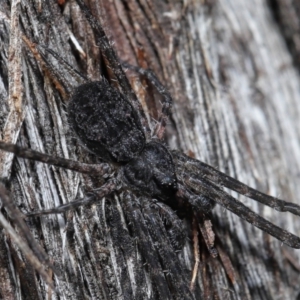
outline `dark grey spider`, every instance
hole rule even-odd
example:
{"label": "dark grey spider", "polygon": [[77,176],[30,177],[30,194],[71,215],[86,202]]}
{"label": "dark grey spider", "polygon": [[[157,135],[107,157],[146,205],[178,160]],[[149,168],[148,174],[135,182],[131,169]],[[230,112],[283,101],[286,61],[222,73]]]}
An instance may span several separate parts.
{"label": "dark grey spider", "polygon": [[[0,142],[0,148],[14,153],[18,156],[35,160],[83,173],[105,177],[106,181],[102,187],[88,193],[86,197],[52,209],[27,214],[31,216],[58,213],[62,213],[82,205],[98,202],[100,198],[124,190],[125,208],[137,237],[141,237],[139,243],[142,252],[149,265],[152,279],[157,285],[157,289],[161,299],[168,299],[169,293],[162,281],[162,273],[155,272],[161,268],[154,257],[155,249],[142,235],[149,229],[165,268],[170,271],[172,289],[178,289],[178,295],[188,299],[192,297],[184,282],[180,281],[178,274],[182,271],[172,258],[162,259],[167,256],[174,256],[168,243],[164,241],[169,239],[174,248],[179,248],[183,245],[179,219],[174,215],[173,210],[184,210],[187,215],[207,214],[218,203],[255,226],[267,232],[291,247],[300,248],[300,239],[260,217],[245,206],[222,190],[222,185],[280,211],[288,211],[300,216],[300,206],[260,193],[205,164],[176,151],[170,151],[163,145],[162,140],[167,120],[171,110],[172,100],[170,96],[151,71],[123,64],[128,67],[147,77],[164,98],[161,115],[151,137],[149,135],[150,130],[142,109],[128,82],[117,57],[110,44],[100,24],[95,21],[81,1],[77,0],[95,32],[100,47],[118,81],[121,92],[113,87],[104,79],[98,82],[89,82],[79,86],[74,92],[68,106],[69,120],[73,128],[84,147],[109,163],[89,165],[60,158],[55,158],[41,153]],[[110,214],[111,223],[116,222],[115,229],[119,225],[113,209]],[[142,216],[139,206],[143,206],[144,216]],[[144,226],[146,218],[148,229]],[[158,199],[157,203],[151,198]]]}

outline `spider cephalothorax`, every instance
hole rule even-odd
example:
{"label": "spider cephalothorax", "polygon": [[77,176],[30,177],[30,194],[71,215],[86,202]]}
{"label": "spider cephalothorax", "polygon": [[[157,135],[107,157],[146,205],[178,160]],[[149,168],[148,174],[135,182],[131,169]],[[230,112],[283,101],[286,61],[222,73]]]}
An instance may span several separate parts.
{"label": "spider cephalothorax", "polygon": [[[62,213],[86,204],[98,203],[102,198],[114,195],[122,195],[122,206],[128,226],[137,242],[144,261],[147,263],[150,277],[159,298],[168,299],[174,296],[178,299],[193,299],[194,297],[188,286],[188,280],[184,275],[184,269],[177,261],[176,251],[183,247],[185,237],[181,221],[175,213],[175,209],[183,210],[190,217],[200,223],[199,217],[207,215],[217,203],[248,222],[272,235],[293,248],[300,248],[300,238],[274,225],[255,213],[223,190],[223,186],[278,210],[285,211],[300,215],[300,206],[261,193],[211,167],[176,150],[169,151],[163,142],[163,137],[166,123],[171,111],[172,99],[170,95],[152,72],[141,68],[123,64],[147,78],[163,97],[161,112],[156,124],[148,124],[141,106],[132,90],[117,56],[107,38],[101,24],[97,22],[81,0],[76,0],[94,31],[97,42],[118,84],[115,88],[105,79],[93,82],[81,78],[85,83],[74,88],[68,104],[68,119],[70,125],[83,146],[105,162],[91,165],[62,158],[53,157],[39,152],[0,142],[0,148],[14,153],[18,156],[35,160],[94,176],[102,177],[103,184],[92,190],[84,197],[51,209],[32,212],[28,216]],[[111,206],[108,210],[108,218],[112,228],[113,239],[118,243],[118,229],[122,230],[121,221],[112,196],[110,202]],[[49,56],[60,57],[46,47],[37,46],[33,53],[45,51]],[[128,287],[128,274],[124,275],[126,283],[122,288],[130,296],[134,294]],[[0,194],[5,204],[9,205],[6,195],[0,189]],[[128,245],[119,245],[123,250]],[[186,215],[179,210],[178,215]],[[140,300],[145,295],[141,291]],[[47,57],[42,52],[41,57]],[[68,65],[61,59],[62,64]]]}
{"label": "spider cephalothorax", "polygon": [[139,191],[148,193],[151,197],[158,197],[162,199],[169,198],[170,196],[174,196],[177,189],[177,181],[172,157],[167,148],[158,142],[153,141],[146,144],[143,150],[138,157],[132,160],[122,168],[122,180],[130,186],[139,190]]}

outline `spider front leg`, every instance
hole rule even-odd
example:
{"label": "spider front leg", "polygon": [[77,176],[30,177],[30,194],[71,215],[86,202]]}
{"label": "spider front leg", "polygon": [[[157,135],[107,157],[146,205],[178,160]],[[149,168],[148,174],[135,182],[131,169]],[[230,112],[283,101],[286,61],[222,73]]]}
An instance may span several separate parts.
{"label": "spider front leg", "polygon": [[164,274],[157,256],[157,253],[145,220],[140,208],[140,204],[137,197],[132,193],[126,192],[123,197],[124,201],[124,207],[126,216],[134,234],[137,238],[140,251],[146,262],[148,266],[151,279],[152,283],[154,284],[154,288],[157,292],[159,296],[159,299],[172,299],[172,297]]}
{"label": "spider front leg", "polygon": [[125,68],[131,69],[140,74],[146,77],[157,90],[159,94],[161,94],[163,98],[162,105],[161,113],[159,117],[158,122],[155,128],[154,132],[154,136],[161,140],[163,137],[167,123],[169,117],[171,113],[172,105],[173,101],[171,95],[161,83],[153,71],[149,69],[144,69],[137,66],[133,66],[127,63],[122,63]]}
{"label": "spider front leg", "polygon": [[218,184],[235,191],[240,194],[259,202],[281,212],[289,212],[294,214],[300,216],[300,206],[294,203],[289,202],[270,196],[258,191],[235,179],[229,176],[202,162],[187,156],[177,151],[172,151],[172,154],[176,161],[176,164],[187,173],[192,172],[197,177],[204,177],[208,180],[216,184]]}
{"label": "spider front leg", "polygon": [[[183,210],[187,210],[188,214],[193,216],[193,223],[197,222],[200,230],[208,251],[212,257],[217,257],[217,251],[214,245],[214,233],[211,228],[210,221],[207,216],[214,207],[216,203],[209,198],[205,196],[201,195],[197,195],[191,191],[188,187],[183,185],[179,178],[178,189],[176,196],[179,208]],[[196,231],[194,226],[194,237],[196,240]],[[194,251],[195,253],[198,251]]]}
{"label": "spider front leg", "polygon": [[[203,178],[199,178],[191,174],[187,174],[182,178],[183,182],[186,186],[194,191],[196,195],[203,196],[219,204],[225,208],[229,210],[241,218],[245,220],[251,224],[268,233],[289,246],[293,248],[300,249],[300,238],[289,232],[273,224],[254,212],[236,199],[228,194],[219,187]],[[190,204],[196,209],[200,209],[201,205],[196,200]]]}
{"label": "spider front leg", "polygon": [[145,198],[147,199],[142,199],[143,214],[149,231],[152,239],[154,242],[163,267],[166,273],[166,277],[168,280],[172,294],[176,295],[175,298],[182,299],[194,299],[192,294],[188,287],[187,276],[184,276],[184,272],[181,266],[174,250],[170,242],[164,225],[157,211],[157,208],[155,203],[149,199]]}
{"label": "spider front leg", "polygon": [[185,243],[186,239],[186,234],[183,226],[183,222],[179,219],[175,212],[167,205],[161,202],[158,201],[153,203],[154,207],[159,215],[165,227],[166,232],[171,243],[171,244],[175,250],[176,251],[180,251],[183,247]]}
{"label": "spider front leg", "polygon": [[[113,245],[115,259],[119,267],[115,270],[119,273],[118,278],[120,283],[119,287],[122,292],[123,297],[126,299],[133,299],[140,300],[147,299],[146,292],[148,288],[145,273],[143,267],[143,261],[139,258],[136,243],[136,237],[130,237],[125,219],[131,219],[127,213],[132,214],[126,210],[122,197],[118,203],[117,197],[110,197],[109,203],[105,204],[105,210],[109,226],[109,230]],[[125,218],[123,216],[121,206],[123,209],[123,213],[125,213]],[[134,281],[134,284],[130,283]]]}

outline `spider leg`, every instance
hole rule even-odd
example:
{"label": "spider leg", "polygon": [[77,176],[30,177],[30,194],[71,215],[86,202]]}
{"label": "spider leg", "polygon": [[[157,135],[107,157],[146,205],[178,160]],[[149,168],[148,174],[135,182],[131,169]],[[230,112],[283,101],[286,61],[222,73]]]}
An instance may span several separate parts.
{"label": "spider leg", "polygon": [[115,259],[118,266],[118,273],[119,271],[118,277],[120,282],[119,286],[122,291],[122,296],[126,299],[133,299],[133,292],[131,287],[130,276],[128,272],[129,271],[126,264],[133,254],[133,249],[129,246],[131,245],[130,241],[130,237],[126,233],[121,223],[120,216],[116,208],[112,204],[107,210],[106,208],[106,213],[108,217],[108,221],[111,229],[110,232],[114,245],[116,245],[115,250]]}
{"label": "spider leg", "polygon": [[[273,236],[284,243],[293,248],[300,249],[300,238],[268,221],[259,215],[254,212],[246,206],[236,199],[225,192],[219,187],[204,179],[198,179],[193,177],[189,173],[183,180],[185,185],[189,187],[199,195],[203,195],[205,197],[214,201],[233,213],[262,230]],[[200,207],[195,199],[191,205],[197,210],[201,211],[201,204]]]}
{"label": "spider leg", "polygon": [[95,190],[91,193],[89,193],[89,196],[75,200],[69,203],[64,204],[50,209],[38,211],[26,214],[26,216],[30,217],[51,214],[57,214],[66,212],[70,210],[76,209],[78,207],[85,205],[90,205],[99,201],[99,199],[103,198],[103,197],[107,196],[115,191],[120,187],[119,182],[118,182],[114,179],[110,179],[100,188],[96,190]]}
{"label": "spider leg", "polygon": [[137,66],[133,66],[127,63],[123,63],[122,65],[127,68],[131,69],[142,75],[147,77],[147,78],[157,90],[163,97],[163,100],[161,113],[159,117],[158,122],[154,131],[154,135],[155,135],[159,138],[157,139],[162,139],[164,134],[165,128],[167,124],[167,121],[171,113],[172,105],[173,100],[170,94],[166,89],[161,83],[153,71],[149,69],[144,69]]}
{"label": "spider leg", "polygon": [[[41,67],[44,72],[51,80],[54,84],[57,90],[59,90],[63,98],[65,99],[69,98],[71,94],[74,87],[66,77],[64,72],[63,72],[55,67],[48,58],[41,50],[41,46],[40,48],[36,43],[32,42],[29,38],[23,35],[22,38],[25,43],[36,59],[39,63]],[[70,68],[68,68],[68,71],[70,71]],[[77,74],[77,76],[75,78],[79,76]]]}
{"label": "spider leg", "polygon": [[171,246],[166,232],[165,227],[158,213],[154,203],[148,199],[142,199],[143,213],[148,229],[157,249],[158,255],[160,256],[162,265],[165,270],[169,272],[166,275],[167,279],[169,279],[169,284],[171,288],[173,296],[175,294],[177,299],[194,299],[189,287],[188,281],[186,280],[188,276],[184,276],[184,272],[179,262],[175,252]]}
{"label": "spider leg", "polygon": [[103,55],[107,59],[109,66],[112,70],[117,80],[124,95],[129,99],[132,104],[137,110],[143,127],[147,135],[151,131],[146,117],[142,107],[135,94],[123,70],[118,57],[116,53],[108,39],[106,34],[101,24],[96,19],[92,14],[88,7],[85,4],[83,0],[75,0],[84,14],[86,18],[94,32],[98,45]]}
{"label": "spider leg", "polygon": [[147,226],[143,215],[139,207],[138,199],[132,193],[126,192],[124,195],[125,212],[134,234],[138,239],[138,244],[142,255],[148,265],[150,274],[151,280],[159,296],[159,299],[172,299],[164,274],[157,257],[157,253],[153,243],[151,239],[151,236]]}
{"label": "spider leg", "polygon": [[217,183],[237,192],[238,193],[261,203],[281,212],[289,212],[294,214],[300,216],[300,206],[294,203],[289,202],[270,196],[258,191],[235,179],[198,160],[189,157],[183,154],[176,151],[172,151],[172,154],[175,159],[177,164],[182,167],[188,172],[193,172],[199,176],[204,177],[214,183]]}
{"label": "spider leg", "polygon": [[[39,44],[37,48],[40,55],[44,62],[44,66],[47,68],[47,72],[51,74],[51,79],[55,82],[57,88],[57,82],[61,83],[65,89],[66,93],[64,98],[67,99],[71,96],[73,91],[75,87],[81,84],[85,83],[89,81],[87,77],[80,73],[71,66],[62,58],[58,54],[51,50]],[[42,52],[41,49],[42,48],[49,53],[59,61],[60,68],[64,68],[65,70],[63,72],[52,64],[47,55]],[[65,75],[67,71],[71,76],[71,78],[76,82],[71,82],[71,80],[68,80]]]}
{"label": "spider leg", "polygon": [[[0,212],[0,222],[3,227],[7,230],[7,232],[22,251],[26,258],[45,281],[54,291],[55,289],[52,279],[46,271],[44,266],[48,266],[52,270],[58,275],[58,272],[50,261],[46,254],[39,244],[36,241],[30,232],[30,230],[27,225],[24,221],[24,215],[16,208],[11,199],[7,190],[1,182],[0,185],[0,197],[2,204],[8,212],[10,217],[18,227],[19,231],[17,235],[13,228]],[[19,237],[22,236],[27,242],[27,244]]]}
{"label": "spider leg", "polygon": [[[82,84],[83,80],[85,82],[89,80],[86,76],[74,68],[63,58],[57,53],[51,49],[41,44],[39,44],[37,48],[39,51],[39,48],[42,48],[47,52],[57,59],[61,64],[61,65],[65,65],[64,66],[74,78],[78,78],[75,80],[80,83],[81,82]],[[40,50],[39,52],[42,56],[44,55]]]}
{"label": "spider leg", "polygon": [[4,151],[10,152],[15,154],[16,156],[41,162],[63,168],[75,171],[81,173],[85,173],[91,175],[95,175],[104,176],[108,174],[107,178],[112,173],[112,169],[109,164],[105,163],[97,164],[87,164],[59,157],[55,157],[36,151],[27,148],[23,148],[16,145],[7,143],[0,141],[0,148]]}
{"label": "spider leg", "polygon": [[207,216],[214,207],[216,203],[208,197],[204,195],[200,195],[196,194],[184,185],[180,178],[178,184],[178,190],[176,194],[177,200],[179,200],[179,206],[177,209],[183,211],[187,210],[187,212],[191,213],[190,209],[192,205],[192,210],[193,218],[198,218],[198,225],[203,238],[206,245],[207,249],[212,257],[217,257],[217,251],[214,246],[214,233],[211,227],[211,223]]}
{"label": "spider leg", "polygon": [[183,227],[183,223],[178,217],[174,211],[167,205],[161,202],[155,202],[154,207],[157,211],[165,227],[166,232],[171,243],[171,244],[176,251],[178,251],[182,249],[185,243],[186,237],[185,231]]}
{"label": "spider leg", "polygon": [[[119,265],[118,269],[121,275],[117,277],[120,278],[120,286],[124,299],[132,299],[139,300],[146,299],[145,291],[147,290],[146,280],[144,272],[142,266],[142,261],[138,259],[137,254],[136,247],[134,247],[134,241],[129,234],[125,221],[118,206],[123,203],[118,204],[114,198],[110,200],[111,205],[106,205],[106,213],[109,224],[110,232],[113,242],[116,259]],[[130,278],[133,278],[135,287],[134,296],[131,286]],[[122,265],[125,267],[121,267]]]}

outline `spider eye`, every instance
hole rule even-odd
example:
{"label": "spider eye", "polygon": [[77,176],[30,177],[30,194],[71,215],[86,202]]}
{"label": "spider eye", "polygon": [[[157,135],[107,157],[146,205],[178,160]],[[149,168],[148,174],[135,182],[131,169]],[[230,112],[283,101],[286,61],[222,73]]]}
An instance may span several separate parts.
{"label": "spider eye", "polygon": [[174,176],[170,177],[171,176],[167,176],[163,177],[162,181],[161,182],[162,185],[166,187],[175,188],[173,189],[177,188],[177,180],[174,179],[175,175],[174,173]]}

